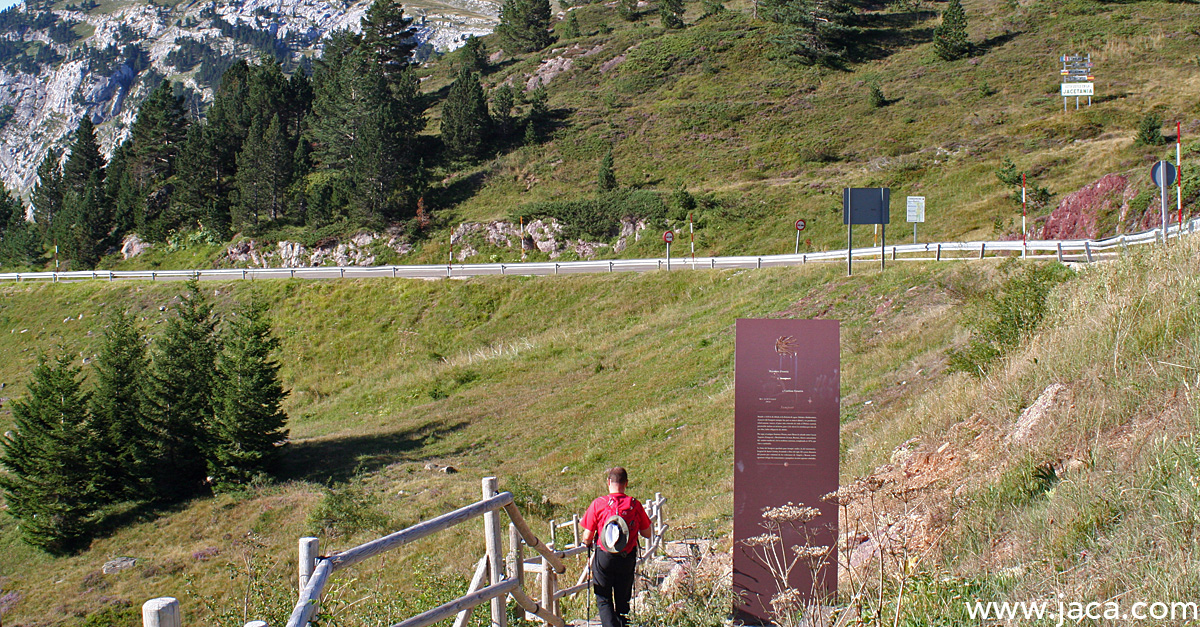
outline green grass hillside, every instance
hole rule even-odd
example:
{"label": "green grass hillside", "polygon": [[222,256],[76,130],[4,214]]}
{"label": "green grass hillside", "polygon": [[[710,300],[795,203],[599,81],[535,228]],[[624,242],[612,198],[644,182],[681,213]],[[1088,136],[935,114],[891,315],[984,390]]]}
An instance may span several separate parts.
{"label": "green grass hillside", "polygon": [[[965,1],[974,54],[950,63],[937,58],[930,40],[943,3],[901,2],[865,6],[860,17],[861,34],[842,68],[803,67],[777,54],[778,26],[752,17],[749,3],[729,2],[730,12],[702,19],[699,5],[689,5],[685,31],[661,30],[652,4],[634,24],[622,20],[608,3],[587,4],[574,9],[585,36],[559,42],[552,49],[502,62],[485,77],[485,84],[523,83],[547,60],[572,58],[574,66],[549,82],[550,104],[561,124],[546,144],[522,148],[472,168],[446,170],[446,191],[437,203],[445,222],[504,219],[527,202],[575,198],[596,189],[596,173],[603,155],[613,149],[619,183],[668,193],[681,185],[707,200],[698,213],[700,250],[716,254],[790,252],[795,218],[807,217],[812,250],[841,246],[840,189],[847,186],[891,186],[894,196],[925,195],[930,209],[921,237],[945,240],[998,238],[1020,233],[1020,208],[994,174],[1006,158],[1055,195],[1048,206],[1031,211],[1034,218],[1047,214],[1062,197],[1109,173],[1129,174],[1139,191],[1149,186],[1148,166],[1174,148],[1135,146],[1137,124],[1148,113],[1158,113],[1172,139],[1176,120],[1183,123],[1187,151],[1194,159],[1200,129],[1195,31],[1188,28],[1200,12],[1194,5],[1163,2],[1114,3],[1085,0],[1065,2]],[[1058,95],[1060,54],[1092,53],[1097,94],[1092,107],[1064,112]],[[435,65],[423,87],[437,94],[453,77],[453,55]],[[882,88],[887,105],[873,108],[868,96],[872,83]],[[902,209],[893,208],[895,236],[905,236]],[[1143,211],[1151,200],[1145,192],[1131,202],[1133,212]],[[647,255],[654,242],[628,253]],[[1190,207],[1199,186],[1187,194]],[[500,43],[487,38],[491,51]]]}
{"label": "green grass hillside", "polygon": [[[19,543],[12,519],[0,515],[0,584],[6,625],[77,624],[103,610],[114,616],[155,595],[179,596],[189,621],[241,624],[244,607],[278,625],[294,592],[295,538],[317,531],[328,550],[341,548],[469,502],[478,496],[480,476],[498,475],[534,518],[566,517],[581,510],[599,488],[601,469],[618,462],[632,468],[635,496],[665,493],[672,521],[695,528],[681,533],[720,537],[730,531],[734,322],[739,317],[819,317],[843,320],[843,481],[872,476],[887,483],[875,499],[850,502],[842,526],[871,532],[903,520],[903,541],[915,557],[901,575],[915,581],[901,607],[913,617],[955,615],[954,597],[999,595],[1019,600],[1061,591],[1099,600],[1121,592],[1187,599],[1200,590],[1191,551],[1200,503],[1194,391],[1198,354],[1195,243],[1164,250],[1136,250],[1120,261],[1086,268],[1052,292],[1043,328],[980,378],[946,371],[946,349],[964,345],[970,325],[993,314],[986,296],[1021,271],[1018,261],[903,266],[845,279],[837,267],[538,278],[502,277],[441,281],[276,281],[204,285],[225,308],[248,298],[267,302],[279,336],[292,434],[282,482],[187,503],[170,512],[120,512],[122,525],[78,556],[52,559]],[[106,306],[134,308],[151,334],[171,311],[178,284],[26,284],[2,286],[0,379],[5,397],[19,396],[37,353],[64,350],[87,359],[94,351]],[[340,624],[375,624],[461,590],[483,543],[473,525],[339,575],[327,606]],[[1062,384],[1020,440],[1010,435],[1018,416],[1053,384]],[[136,557],[139,565],[109,576],[98,573],[104,562],[119,556]],[[457,467],[457,475],[425,470],[428,462]]]}
{"label": "green grass hillside", "polygon": [[[1030,233],[1038,238],[1044,218],[1068,195],[1112,173],[1129,179],[1119,192],[1082,202],[1067,224],[1095,217],[1097,236],[1139,230],[1158,220],[1148,168],[1157,159],[1173,157],[1174,146],[1136,144],[1138,124],[1149,114],[1158,115],[1166,140],[1173,140],[1176,122],[1182,122],[1186,166],[1200,151],[1200,114],[1196,24],[1200,6],[1165,1],[1107,2],[1100,0],[966,0],[972,55],[950,63],[937,57],[931,42],[944,2],[859,3],[858,34],[840,67],[803,67],[779,52],[780,26],[754,16],[751,1],[731,0],[726,12],[703,18],[701,3],[688,3],[685,30],[661,29],[655,3],[643,6],[637,22],[622,20],[613,2],[572,6],[583,34],[532,54],[506,54],[486,71],[482,82],[490,90],[508,82],[523,91],[531,77],[571,64],[547,82],[551,123],[538,144],[506,148],[481,161],[452,162],[430,152],[432,190],[425,196],[435,226],[414,239],[415,251],[402,256],[381,249],[377,263],[440,263],[447,257],[449,233],[464,222],[513,220],[528,203],[589,197],[596,189],[599,163],[611,148],[619,185],[659,192],[671,209],[664,224],[647,224],[652,234],[666,227],[687,229],[686,217],[669,198],[682,185],[698,198],[696,243],[701,254],[766,254],[792,251],[795,219],[805,217],[804,250],[841,248],[840,189],[849,186],[890,186],[895,198],[890,242],[909,238],[902,207],[904,195],[924,195],[928,208],[920,239],[945,241],[1020,237],[1021,205],[995,174],[1008,160],[1035,185],[1051,192],[1047,203],[1030,207]],[[105,268],[229,266],[222,246],[183,238],[128,262],[107,258]],[[1097,92],[1092,106],[1064,112],[1059,94],[1059,56],[1074,53],[1093,55]],[[458,66],[460,53],[452,53],[420,69],[423,91],[430,97],[428,135],[439,134],[442,104]],[[342,225],[310,233],[290,226],[252,235],[261,242],[285,239],[315,244],[350,228]],[[518,248],[495,248],[478,235],[465,239],[480,252],[471,261],[513,261],[523,256]],[[601,248],[599,257],[659,255],[658,237],[650,236],[617,253]],[[1188,177],[1183,202],[1189,216],[1200,193],[1200,178]],[[501,41],[492,35],[484,38],[488,51],[500,51]],[[871,104],[872,85],[883,90],[882,107]]]}

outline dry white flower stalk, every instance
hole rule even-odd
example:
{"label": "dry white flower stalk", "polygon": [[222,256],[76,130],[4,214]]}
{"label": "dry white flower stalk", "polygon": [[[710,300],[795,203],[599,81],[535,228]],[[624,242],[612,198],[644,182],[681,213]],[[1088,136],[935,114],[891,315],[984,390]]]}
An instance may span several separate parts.
{"label": "dry white flower stalk", "polygon": [[767,520],[779,524],[787,523],[802,524],[810,522],[821,514],[817,508],[811,507],[799,506],[790,502],[785,505],[776,507],[768,507],[763,509],[762,517]]}
{"label": "dry white flower stalk", "polygon": [[779,535],[767,533],[761,535],[748,538],[742,540],[742,543],[747,546],[754,547],[767,547],[771,546],[780,540]]}

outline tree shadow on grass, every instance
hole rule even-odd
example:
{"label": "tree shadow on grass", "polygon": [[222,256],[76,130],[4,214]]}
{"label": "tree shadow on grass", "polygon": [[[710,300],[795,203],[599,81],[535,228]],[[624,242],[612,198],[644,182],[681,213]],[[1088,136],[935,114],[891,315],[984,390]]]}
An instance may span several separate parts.
{"label": "tree shadow on grass", "polygon": [[473,197],[483,186],[487,176],[487,171],[478,171],[465,176],[456,178],[446,185],[431,187],[427,195],[432,207],[439,208],[446,208],[455,206]]}
{"label": "tree shadow on grass", "polygon": [[1023,33],[1019,31],[1012,31],[988,38],[972,46],[972,54],[979,56],[983,55],[1010,42]]}
{"label": "tree shadow on grass", "polygon": [[389,432],[343,437],[331,436],[290,443],[282,461],[279,478],[324,483],[344,482],[359,473],[376,471],[391,464],[414,459],[412,453],[466,427],[468,422],[434,421],[418,427]]}

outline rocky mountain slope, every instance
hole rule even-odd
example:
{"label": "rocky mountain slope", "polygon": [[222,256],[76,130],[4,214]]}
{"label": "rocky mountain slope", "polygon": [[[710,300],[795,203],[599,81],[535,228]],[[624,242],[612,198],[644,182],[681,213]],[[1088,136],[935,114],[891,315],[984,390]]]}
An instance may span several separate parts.
{"label": "rocky mountain slope", "polygon": [[[355,30],[370,1],[300,0],[223,0],[157,4],[140,0],[84,0],[83,4],[26,2],[0,14],[0,173],[7,188],[25,191],[35,183],[35,168],[50,147],[61,145],[86,114],[96,123],[106,152],[126,136],[138,104],[164,77],[180,82],[192,108],[211,98],[221,71],[238,58],[257,59],[266,54],[291,67],[308,63],[321,52],[325,35],[339,29]],[[415,17],[422,56],[455,48],[469,35],[489,34],[498,20],[498,4],[485,0],[435,0],[405,4],[406,11]]]}

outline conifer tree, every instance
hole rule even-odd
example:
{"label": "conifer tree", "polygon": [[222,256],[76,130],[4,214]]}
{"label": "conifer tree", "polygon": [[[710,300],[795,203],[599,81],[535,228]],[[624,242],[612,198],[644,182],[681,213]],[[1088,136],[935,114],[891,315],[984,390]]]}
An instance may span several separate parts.
{"label": "conifer tree", "polygon": [[293,152],[289,148],[279,117],[276,113],[264,127],[263,121],[266,115],[256,116],[238,158],[237,183],[240,201],[232,220],[233,228],[239,229],[245,226],[257,226],[260,220],[275,220],[282,216],[286,189],[290,183]]}
{"label": "conifer tree", "polygon": [[480,38],[473,35],[468,37],[461,49],[460,54],[461,64],[470,69],[470,71],[482,74],[486,72],[489,63],[487,50],[485,45]]}
{"label": "conifer tree", "polygon": [[218,489],[248,483],[255,477],[271,471],[279,450],[278,445],[287,438],[286,415],[280,407],[287,394],[280,381],[278,363],[271,355],[279,347],[279,340],[272,335],[265,307],[259,304],[242,308],[231,322],[223,338],[223,348],[217,360],[212,434],[213,444],[208,461],[210,475]]}
{"label": "conifer tree", "polygon": [[415,30],[412,26],[413,19],[404,15],[400,0],[375,0],[366,12],[361,21],[363,37],[362,43],[377,63],[381,65],[385,78],[389,84],[395,83],[410,63],[417,44],[414,38]]}
{"label": "conifer tree", "polygon": [[638,7],[638,0],[617,0],[617,11],[619,16],[623,19],[631,22],[639,20],[640,15],[637,9]]}
{"label": "conifer tree", "polygon": [[60,155],[53,147],[47,154],[37,171],[38,182],[31,193],[31,201],[33,205],[33,216],[44,245],[52,245],[53,236],[50,230],[55,217],[63,208],[62,174],[60,164]]}
{"label": "conifer tree", "polygon": [[216,321],[211,305],[200,289],[198,282],[191,281],[177,308],[178,313],[168,321],[164,334],[156,340],[148,375],[142,387],[143,428],[148,434],[147,447],[139,453],[138,463],[150,468],[155,498],[175,500],[192,496],[201,490],[207,470],[205,454],[209,447],[212,408],[213,372],[217,350],[215,334]]}
{"label": "conifer tree", "polygon": [[477,74],[464,65],[460,68],[455,81],[451,86],[443,108],[441,132],[442,140],[451,154],[457,157],[479,157],[484,146],[484,139],[489,129],[491,121],[488,114],[485,96]]}
{"label": "conifer tree", "polygon": [[170,82],[164,80],[139,107],[136,119],[131,129],[132,153],[128,167],[133,171],[135,184],[152,191],[153,187],[169,178],[174,172],[175,160],[185,138],[188,124],[182,98],[176,97]]}
{"label": "conifer tree", "polygon": [[97,485],[102,492],[112,495],[112,500],[143,497],[151,487],[149,469],[143,465],[146,457],[144,450],[149,443],[142,424],[142,396],[140,390],[147,374],[148,362],[145,344],[132,314],[113,310],[108,316],[102,346],[94,364],[94,388],[91,399],[91,432],[97,471]]}
{"label": "conifer tree", "polygon": [[115,149],[106,172],[106,195],[110,200],[112,212],[111,220],[113,236],[118,239],[135,228],[137,217],[142,214],[145,202],[132,178],[132,171],[127,167],[132,151],[132,141],[127,139]]}
{"label": "conifer tree", "polygon": [[564,22],[562,29],[562,36],[566,39],[572,39],[579,38],[582,34],[582,32],[576,14],[573,10]]}
{"label": "conifer tree", "polygon": [[549,117],[548,92],[543,84],[526,96],[526,102],[530,105],[526,117],[526,124],[524,141],[525,145],[532,145],[540,141],[542,129]]}
{"label": "conifer tree", "polygon": [[610,149],[601,162],[598,174],[598,186],[601,191],[608,191],[615,190],[618,184],[615,176],[613,154]]}
{"label": "conifer tree", "polygon": [[164,80],[139,107],[137,117],[131,129],[131,145],[124,168],[133,195],[137,199],[134,216],[137,229],[144,238],[157,241],[163,240],[169,230],[177,226],[168,211],[172,188],[163,186],[175,171],[176,159],[185,139],[188,124],[182,98],[176,97],[170,83]]}
{"label": "conifer tree", "polygon": [[27,221],[26,209],[20,199],[15,197],[0,183],[0,266],[8,265],[23,266],[33,265],[39,254],[38,237],[34,225]]}
{"label": "conifer tree", "polygon": [[0,476],[0,486],[4,491],[10,514],[17,518],[19,532],[27,543],[55,554],[70,553],[83,547],[90,535],[99,498],[94,481],[95,473],[88,447],[91,441],[87,428],[87,394],[82,391],[78,368],[65,355],[52,362],[42,359],[34,370],[27,397],[13,403],[14,433],[0,440],[3,449],[0,462],[9,472]]}
{"label": "conifer tree", "polygon": [[213,148],[211,138],[212,124],[193,123],[189,126],[186,138],[179,154],[177,165],[178,173],[176,189],[173,199],[179,208],[181,221],[189,225],[200,224],[224,236],[230,221],[225,196],[221,193],[224,188],[218,157],[219,152]]}
{"label": "conifer tree", "polygon": [[843,48],[850,42],[856,30],[853,24],[855,17],[854,5],[847,0],[760,0],[759,6],[763,15],[766,19],[786,26],[774,43],[786,54],[805,64],[834,64],[842,58]]}
{"label": "conifer tree", "polygon": [[493,130],[498,140],[507,141],[513,133],[514,121],[512,113],[516,99],[513,88],[507,84],[499,86],[493,93],[490,114],[493,123]]}
{"label": "conifer tree", "polygon": [[660,0],[660,17],[663,27],[670,29],[680,29],[684,27],[683,17],[685,8],[682,0]]}
{"label": "conifer tree", "polygon": [[948,61],[959,59],[968,55],[971,47],[968,37],[967,28],[967,18],[960,0],[950,0],[947,8],[943,13],[941,22],[934,30],[934,48],[939,57]]}
{"label": "conifer tree", "polygon": [[530,52],[545,48],[555,41],[554,36],[549,32],[552,13],[549,0],[505,0],[501,10],[501,19],[496,31],[500,38],[503,46],[511,52]]}
{"label": "conifer tree", "polygon": [[96,139],[94,126],[89,116],[84,115],[78,126],[70,153],[63,168],[63,179],[64,191],[73,191],[81,195],[85,193],[89,181],[94,173],[98,173],[98,178],[101,183],[105,180],[105,162]]}

